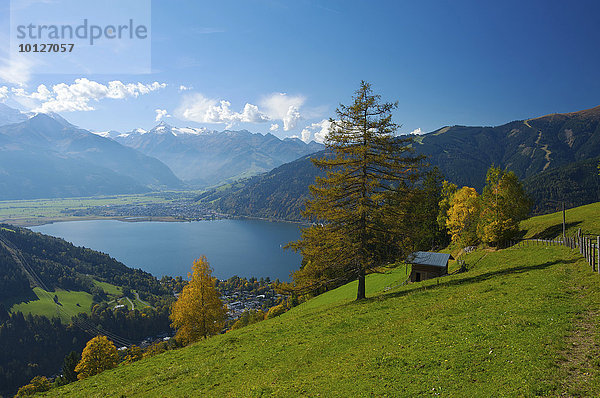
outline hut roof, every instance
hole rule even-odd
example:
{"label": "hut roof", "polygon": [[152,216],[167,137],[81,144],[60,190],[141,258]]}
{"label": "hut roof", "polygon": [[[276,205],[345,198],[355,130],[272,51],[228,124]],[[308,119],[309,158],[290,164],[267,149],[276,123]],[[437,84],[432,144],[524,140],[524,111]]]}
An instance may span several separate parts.
{"label": "hut roof", "polygon": [[425,265],[430,266],[442,267],[446,267],[451,256],[451,255],[447,253],[443,253],[429,252],[418,251],[413,253],[408,260],[411,264]]}

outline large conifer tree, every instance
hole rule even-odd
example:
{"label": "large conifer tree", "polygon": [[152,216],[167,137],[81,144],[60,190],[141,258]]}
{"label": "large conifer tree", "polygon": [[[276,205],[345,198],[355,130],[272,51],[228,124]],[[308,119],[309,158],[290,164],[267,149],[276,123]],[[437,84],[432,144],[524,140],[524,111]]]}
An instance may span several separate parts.
{"label": "large conifer tree", "polygon": [[294,274],[294,288],[298,291],[317,291],[358,279],[357,299],[365,298],[365,275],[378,267],[402,258],[410,249],[410,228],[407,224],[406,204],[414,195],[413,184],[417,177],[420,158],[413,156],[409,148],[411,138],[407,136],[401,137],[394,135],[398,127],[392,120],[392,111],[397,107],[397,103],[380,103],[380,96],[373,94],[370,84],[362,81],[350,106],[339,105],[336,119],[330,119],[331,127],[325,143],[330,155],[313,160],[314,165],[327,171],[326,177],[317,177],[315,185],[310,186],[312,198],[306,204],[304,215],[320,222],[304,230],[300,240],[289,245],[301,252],[304,259],[303,267]]}

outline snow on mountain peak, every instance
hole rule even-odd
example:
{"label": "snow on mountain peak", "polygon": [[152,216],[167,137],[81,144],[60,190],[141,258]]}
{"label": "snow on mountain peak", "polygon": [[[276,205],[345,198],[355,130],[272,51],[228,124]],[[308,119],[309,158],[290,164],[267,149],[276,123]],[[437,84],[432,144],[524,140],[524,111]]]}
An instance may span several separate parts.
{"label": "snow on mountain peak", "polygon": [[175,127],[171,126],[163,121],[160,122],[160,123],[150,130],[150,132],[161,134],[167,134],[169,133],[175,136],[188,135],[198,135],[205,134],[210,131],[205,128],[180,127]]}
{"label": "snow on mountain peak", "polygon": [[92,131],[91,133],[92,133],[99,136],[106,138],[111,138],[111,135],[109,131],[100,132],[96,132]]}

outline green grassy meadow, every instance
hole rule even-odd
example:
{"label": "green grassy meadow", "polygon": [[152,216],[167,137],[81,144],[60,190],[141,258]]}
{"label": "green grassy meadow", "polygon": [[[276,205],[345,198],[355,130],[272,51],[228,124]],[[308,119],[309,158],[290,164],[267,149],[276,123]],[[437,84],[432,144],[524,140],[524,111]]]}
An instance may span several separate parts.
{"label": "green grassy meadow", "polygon": [[[33,290],[38,300],[31,300],[15,304],[10,309],[11,313],[20,311],[24,314],[42,315],[50,318],[55,317],[60,317],[62,321],[70,322],[70,318],[67,314],[74,315],[78,313],[91,313],[92,295],[86,292],[80,291],[67,291],[58,289],[54,292],[47,292],[37,286]],[[54,295],[58,296],[59,305],[56,304],[53,299]],[[59,307],[64,311],[59,311],[57,307]]]}
{"label": "green grassy meadow", "polygon": [[[582,233],[590,235],[600,235],[600,217],[597,216],[600,214],[600,202],[595,203],[566,210],[566,232],[567,236],[572,236],[576,234],[578,228],[582,228]],[[521,229],[526,231],[524,238],[537,238],[550,239],[562,236],[562,224],[563,220],[562,212],[533,217],[521,223]]]}
{"label": "green grassy meadow", "polygon": [[[21,312],[25,314],[40,315],[48,317],[59,317],[63,322],[71,322],[71,316],[80,313],[90,313],[93,299],[91,294],[83,291],[69,291],[58,289],[52,292],[48,292],[36,286],[33,290],[35,296],[24,298],[19,302],[20,298],[15,298],[16,303],[7,303],[11,312]],[[122,288],[105,282],[94,280],[94,284],[102,288],[108,294],[110,299],[114,300],[118,297],[122,295]],[[142,308],[147,306],[137,300],[132,299],[136,308]],[[125,299],[121,301],[130,309],[130,303]],[[54,301],[54,295],[58,296],[59,306]]]}
{"label": "green grassy meadow", "polygon": [[[220,397],[301,396],[347,397],[378,396],[403,397],[428,396],[471,397],[510,396],[600,396],[600,358],[597,314],[600,310],[600,277],[591,271],[579,254],[564,247],[514,247],[500,251],[479,251],[466,256],[469,272],[396,287],[406,277],[401,267],[389,273],[368,276],[368,298],[359,302],[353,301],[356,285],[350,284],[328,292],[293,309],[279,317],[208,339],[183,349],[167,352],[49,392],[45,396],[128,397],[202,396]],[[584,355],[577,347],[586,346]]]}
{"label": "green grassy meadow", "polygon": [[95,280],[94,279],[94,284],[99,287],[103,289],[108,295],[119,296],[123,294],[122,289],[120,286],[116,286],[108,283]]}

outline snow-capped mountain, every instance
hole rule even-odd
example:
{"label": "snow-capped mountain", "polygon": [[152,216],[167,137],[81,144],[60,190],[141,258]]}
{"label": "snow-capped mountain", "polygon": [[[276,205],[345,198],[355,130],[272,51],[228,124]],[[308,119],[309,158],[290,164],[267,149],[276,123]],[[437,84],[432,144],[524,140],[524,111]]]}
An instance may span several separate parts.
{"label": "snow-capped mountain", "polygon": [[84,196],[144,192],[157,188],[180,189],[184,187],[182,183],[165,164],[136,150],[78,128],[57,115],[37,114],[29,119],[26,113],[24,121],[0,126],[0,199],[21,199]]}
{"label": "snow-capped mountain", "polygon": [[110,135],[113,139],[122,144],[136,149],[149,156],[155,157],[167,164],[180,179],[199,187],[209,186],[229,180],[258,174],[303,156],[323,149],[324,145],[313,142],[307,144],[300,140],[294,139],[282,140],[271,134],[252,133],[246,130],[236,131],[226,130],[221,132],[204,128],[178,127],[171,126],[163,121],[148,131],[135,130],[128,133]]}
{"label": "snow-capped mountain", "polygon": [[101,132],[92,132],[95,134],[106,138],[110,138],[114,139],[118,138],[122,140],[126,139],[128,136],[132,138],[138,136],[150,133],[159,135],[168,134],[175,136],[188,135],[197,135],[214,133],[206,128],[176,127],[171,126],[164,122],[162,122],[150,130],[146,130],[142,128],[137,128],[129,132],[122,133],[114,130]]}

